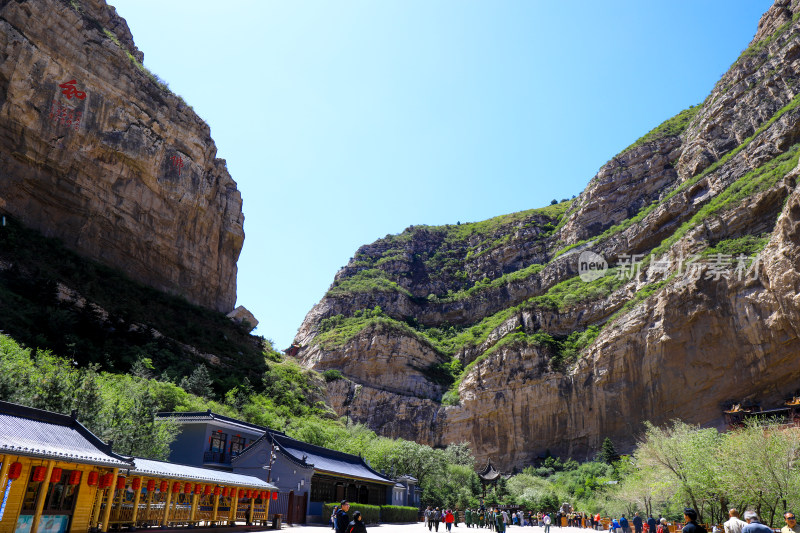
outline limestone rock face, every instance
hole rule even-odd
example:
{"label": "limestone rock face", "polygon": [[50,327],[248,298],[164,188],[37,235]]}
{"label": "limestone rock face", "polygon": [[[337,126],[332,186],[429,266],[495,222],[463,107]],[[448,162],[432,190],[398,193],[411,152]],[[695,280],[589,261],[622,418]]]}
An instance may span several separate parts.
{"label": "limestone rock face", "polygon": [[189,301],[224,312],[232,310],[236,299],[236,264],[244,239],[241,197],[223,159],[218,159],[209,128],[181,99],[163,88],[136,63],[144,58],[135,46],[127,24],[103,0],[81,0],[72,3],[52,0],[0,3],[0,210],[47,235],[60,238],[67,246],[90,258],[120,269],[138,282],[186,297]]}
{"label": "limestone rock face", "polygon": [[[743,401],[776,408],[800,389],[800,189],[797,185],[800,168],[800,0],[779,0],[762,18],[752,43],[680,130],[672,127],[610,160],[570,204],[514,214],[464,226],[414,227],[361,248],[335,279],[328,294],[309,313],[298,331],[299,359],[307,368],[338,368],[347,379],[330,383],[327,397],[336,411],[383,434],[440,446],[467,440],[480,462],[490,460],[502,469],[525,466],[546,451],[581,459],[594,457],[605,437],[611,437],[620,450],[630,451],[646,420],[659,425],[675,418],[710,427],[724,428],[724,409]],[[617,269],[591,283],[581,280],[581,255],[591,250]],[[451,378],[442,380],[441,371],[450,368]],[[626,268],[637,256],[638,268]]]}

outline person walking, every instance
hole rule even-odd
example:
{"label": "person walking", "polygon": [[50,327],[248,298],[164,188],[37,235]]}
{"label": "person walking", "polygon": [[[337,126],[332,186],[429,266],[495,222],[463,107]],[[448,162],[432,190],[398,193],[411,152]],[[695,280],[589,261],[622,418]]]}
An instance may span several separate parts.
{"label": "person walking", "polygon": [[657,529],[657,533],[669,533],[669,531],[666,518],[661,517]]}
{"label": "person walking", "polygon": [[610,530],[614,533],[622,533],[623,531],[620,523],[616,518],[614,519],[613,519],[610,526]]}
{"label": "person walking", "polygon": [[336,517],[336,533],[346,533],[350,522],[349,514],[347,513],[350,507],[350,503],[346,500],[342,500],[340,508],[337,512]]}
{"label": "person walking", "polygon": [[366,533],[366,527],[362,520],[362,516],[360,511],[355,511],[353,515],[353,520],[349,524],[346,533]]}
{"label": "person walking", "polygon": [[465,524],[467,528],[471,528],[471,521],[472,515],[471,510],[468,506],[465,510]]}
{"label": "person walking", "polygon": [[507,526],[508,522],[508,518],[504,509],[502,512],[495,512],[495,527],[497,533],[505,533]]}
{"label": "person walking", "polygon": [[622,533],[630,533],[630,528],[629,523],[625,515],[621,515],[621,517],[619,520],[619,524],[622,529]]}
{"label": "person walking", "polygon": [[441,511],[437,506],[433,511],[432,517],[434,529],[438,533],[439,524],[442,519],[442,513]]}
{"label": "person walking", "polygon": [[657,523],[656,519],[650,514],[647,521],[648,529],[648,533],[656,533]]}
{"label": "person walking", "polygon": [[787,525],[781,528],[781,533],[800,533],[800,525],[799,527],[796,521],[796,518],[793,512],[785,512],[784,515],[784,519]]}
{"label": "person walking", "polygon": [[453,523],[455,527],[458,527],[459,521],[459,512],[457,508],[456,507],[453,511],[454,519],[454,523]]}
{"label": "person walking", "polygon": [[331,529],[336,530],[336,515],[339,509],[339,505],[336,505],[333,509],[332,515],[331,515],[330,519]]}
{"label": "person walking", "polygon": [[634,529],[635,533],[642,533],[643,531],[643,521],[638,512],[636,512],[634,517],[632,521],[634,526]]}
{"label": "person walking", "polygon": [[452,531],[452,527],[454,520],[454,516],[451,510],[449,509],[448,509],[444,511],[444,520],[446,529],[448,532]]}
{"label": "person walking", "polygon": [[433,512],[431,506],[427,506],[426,511],[425,509],[424,515],[425,523],[430,532],[432,529],[432,514]]}
{"label": "person walking", "polygon": [[739,518],[739,514],[736,508],[730,508],[729,511],[729,520],[723,524],[724,532],[727,533],[741,533],[743,528],[748,524]]}
{"label": "person walking", "polygon": [[485,509],[481,508],[478,513],[478,524],[480,528],[484,528],[485,524]]}
{"label": "person walking", "polygon": [[542,519],[542,523],[544,524],[544,533],[550,533],[551,522],[552,522],[551,518],[549,514],[545,514]]}

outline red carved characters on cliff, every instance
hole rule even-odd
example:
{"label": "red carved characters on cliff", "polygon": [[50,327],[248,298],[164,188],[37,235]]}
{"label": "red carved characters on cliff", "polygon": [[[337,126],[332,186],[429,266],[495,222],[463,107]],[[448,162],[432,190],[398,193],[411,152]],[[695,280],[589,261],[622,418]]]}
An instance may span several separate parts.
{"label": "red carved characters on cliff", "polygon": [[172,169],[176,171],[179,177],[181,175],[182,168],[184,164],[181,156],[177,155],[172,155],[170,158]]}
{"label": "red carved characters on cliff", "polygon": [[58,125],[63,125],[76,131],[78,130],[82,119],[82,111],[76,110],[68,106],[63,105],[59,102],[53,99],[49,115],[50,120],[54,122]]}
{"label": "red carved characters on cliff", "polygon": [[61,84],[58,87],[62,88],[62,92],[69,100],[74,96],[78,99],[83,100],[86,96],[86,92],[78,91],[75,85],[78,82],[74,79]]}

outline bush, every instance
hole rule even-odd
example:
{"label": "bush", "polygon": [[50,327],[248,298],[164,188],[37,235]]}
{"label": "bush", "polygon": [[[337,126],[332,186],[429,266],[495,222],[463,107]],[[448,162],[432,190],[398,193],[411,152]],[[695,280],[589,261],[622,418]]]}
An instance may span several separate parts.
{"label": "bush", "polygon": [[419,510],[414,507],[388,505],[380,507],[380,516],[382,522],[390,523],[411,522],[417,522],[419,518]]}
{"label": "bush", "polygon": [[334,369],[330,369],[323,372],[323,376],[326,382],[331,382],[344,378],[340,370]]}
{"label": "bush", "polygon": [[[369,505],[363,504],[351,503],[348,513],[351,520],[355,511],[361,511],[362,519],[365,524],[376,524],[380,521],[381,510],[380,506]],[[339,503],[329,503],[323,505],[322,517],[330,517],[333,512],[333,508],[339,505]]]}

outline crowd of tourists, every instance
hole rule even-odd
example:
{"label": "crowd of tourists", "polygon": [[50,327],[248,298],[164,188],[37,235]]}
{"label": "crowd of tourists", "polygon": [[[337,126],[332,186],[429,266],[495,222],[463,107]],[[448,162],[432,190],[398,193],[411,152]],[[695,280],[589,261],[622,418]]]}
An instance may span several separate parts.
{"label": "crowd of tourists", "polygon": [[[496,507],[467,508],[464,512],[464,523],[467,527],[487,528],[498,533],[504,533],[509,526],[535,526],[542,527],[545,533],[550,533],[551,525],[588,528],[615,533],[670,533],[669,525],[666,518],[660,516],[656,518],[651,515],[645,520],[637,513],[629,520],[624,514],[618,518],[604,519],[598,514],[576,512],[566,504],[558,512],[550,513],[503,509]],[[747,511],[744,515],[745,520],[740,520],[737,509],[729,509],[730,518],[721,528],[714,525],[712,533],[775,533],[772,529],[761,523],[755,511]],[[438,532],[440,523],[445,523],[448,532],[452,531],[452,525],[459,525],[459,510],[441,510],[437,507],[428,507],[423,514],[425,526],[431,531]],[[709,533],[705,527],[697,523],[698,514],[694,509],[685,508],[683,524],[676,529],[685,533]],[[788,512],[783,515],[786,525],[781,529],[781,533],[800,533],[800,528],[797,524],[794,513]]]}
{"label": "crowd of tourists", "polygon": [[[658,519],[650,515],[645,521],[637,512],[630,520],[623,515],[619,518],[602,519],[600,515],[575,512],[567,503],[556,513],[534,513],[530,511],[502,509],[498,507],[467,508],[464,512],[464,523],[467,528],[487,528],[498,533],[505,533],[509,526],[534,526],[543,527],[545,533],[550,533],[551,525],[589,528],[597,530],[606,530],[610,533],[670,533],[667,520],[659,515]],[[744,520],[740,520],[738,509],[729,509],[729,520],[724,523],[722,528],[714,525],[712,533],[774,533],[773,529],[761,523],[756,512],[748,509],[744,514]],[[342,501],[340,506],[335,507],[331,519],[331,524],[336,533],[367,533],[360,511],[355,511],[351,520],[348,514],[350,506],[347,501]],[[459,527],[460,515],[458,509],[442,509],[438,507],[428,506],[423,513],[424,524],[429,531],[438,533],[440,524],[444,524],[446,531],[451,533],[453,526]],[[682,533],[709,533],[703,525],[697,523],[697,511],[691,508],[685,508]],[[800,527],[793,512],[785,512],[784,517],[786,525],[781,529],[781,533],[800,533]]]}

